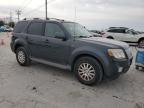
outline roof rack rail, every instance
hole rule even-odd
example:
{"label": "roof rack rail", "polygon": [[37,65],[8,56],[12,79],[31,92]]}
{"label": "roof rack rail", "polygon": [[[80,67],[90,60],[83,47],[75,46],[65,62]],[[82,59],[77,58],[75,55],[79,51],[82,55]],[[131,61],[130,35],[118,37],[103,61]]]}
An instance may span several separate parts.
{"label": "roof rack rail", "polygon": [[127,29],[127,27],[109,27],[109,29],[114,28],[123,28]]}
{"label": "roof rack rail", "polygon": [[40,20],[42,18],[25,18],[22,20]]}
{"label": "roof rack rail", "polygon": [[32,18],[38,20],[41,18]]}
{"label": "roof rack rail", "polygon": [[108,27],[111,28],[128,28],[126,27]]}
{"label": "roof rack rail", "polygon": [[50,19],[55,20],[64,21],[66,20],[55,18],[47,18],[47,20],[52,20]]}
{"label": "roof rack rail", "polygon": [[[46,20],[55,20],[60,21],[64,21],[66,20],[55,18],[46,18]],[[42,18],[25,18],[22,20],[40,20]]]}

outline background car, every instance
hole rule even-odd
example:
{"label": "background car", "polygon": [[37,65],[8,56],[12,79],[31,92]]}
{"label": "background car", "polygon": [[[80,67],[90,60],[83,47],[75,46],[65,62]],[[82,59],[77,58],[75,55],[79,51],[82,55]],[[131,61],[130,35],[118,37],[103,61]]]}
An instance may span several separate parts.
{"label": "background car", "polygon": [[90,32],[96,33],[101,35],[102,31],[96,30],[90,30]]}
{"label": "background car", "polygon": [[7,28],[5,28],[4,32],[12,32],[13,30],[13,28],[9,27]]}
{"label": "background car", "polygon": [[4,32],[5,31],[3,27],[0,27],[0,32]]}
{"label": "background car", "polygon": [[0,32],[12,32],[13,30],[13,28],[4,26],[1,26],[0,28]]}
{"label": "background car", "polygon": [[141,34],[132,29],[131,29],[124,27],[110,27],[110,28],[106,30],[102,33],[102,37],[109,38],[109,39],[113,39],[126,42],[131,43],[138,43],[139,44],[144,43],[144,34]]}
{"label": "background car", "polygon": [[88,31],[95,37],[102,37],[102,35],[91,31]]}

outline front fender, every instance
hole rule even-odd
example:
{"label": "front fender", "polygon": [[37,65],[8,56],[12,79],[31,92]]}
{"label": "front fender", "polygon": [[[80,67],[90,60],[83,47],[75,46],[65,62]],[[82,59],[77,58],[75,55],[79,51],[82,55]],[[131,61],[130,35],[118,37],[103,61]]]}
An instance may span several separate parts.
{"label": "front fender", "polygon": [[109,64],[109,60],[106,53],[105,48],[104,50],[95,48],[87,47],[81,47],[77,49],[72,52],[71,57],[69,61],[70,65],[73,66],[73,62],[74,63],[76,58],[82,55],[82,56],[85,55],[91,56],[95,58],[100,62],[102,66],[104,71],[106,71],[107,68]]}

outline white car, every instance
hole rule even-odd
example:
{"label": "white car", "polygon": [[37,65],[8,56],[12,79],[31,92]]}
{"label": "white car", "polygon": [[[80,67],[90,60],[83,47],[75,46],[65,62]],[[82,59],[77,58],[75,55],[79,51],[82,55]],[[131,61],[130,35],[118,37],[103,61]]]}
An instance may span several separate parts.
{"label": "white car", "polygon": [[102,33],[102,37],[113,39],[126,42],[131,43],[136,43],[141,44],[139,43],[144,43],[144,34],[141,34],[137,32],[132,29],[127,28],[123,27],[110,27],[109,29]]}
{"label": "white car", "polygon": [[95,37],[103,37],[99,34],[94,32],[88,31]]}

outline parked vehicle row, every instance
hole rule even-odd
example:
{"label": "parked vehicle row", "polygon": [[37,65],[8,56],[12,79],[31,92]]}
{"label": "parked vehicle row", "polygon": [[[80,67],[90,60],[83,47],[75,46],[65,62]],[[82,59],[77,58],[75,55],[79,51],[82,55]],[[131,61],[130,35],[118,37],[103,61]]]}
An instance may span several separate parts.
{"label": "parked vehicle row", "polygon": [[11,39],[11,49],[16,55],[17,62],[22,66],[28,65],[33,61],[39,62],[60,68],[69,70],[73,72],[81,83],[89,85],[101,82],[103,78],[113,79],[118,78],[121,74],[126,73],[129,69],[131,65],[133,57],[129,45],[123,42],[117,41],[110,39],[95,37],[84,27],[77,23],[56,19],[40,20],[42,19],[36,19],[23,21],[18,22],[15,27]]}
{"label": "parked vehicle row", "polygon": [[141,45],[139,44],[144,43],[144,34],[143,32],[135,31],[135,30],[124,27],[111,27],[103,31],[93,30],[89,31],[95,36],[102,37],[106,38],[113,39],[120,41],[126,42],[132,44],[137,44]]}
{"label": "parked vehicle row", "polygon": [[10,27],[6,27],[2,26],[0,28],[0,32],[12,32],[13,30],[14,29]]}
{"label": "parked vehicle row", "polygon": [[102,35],[91,31],[88,31],[95,37],[102,37]]}
{"label": "parked vehicle row", "polygon": [[110,27],[109,29],[104,31],[102,37],[109,38],[109,39],[113,39],[126,42],[131,43],[138,43],[139,44],[144,43],[144,34],[138,32],[133,30],[134,29],[130,29],[125,27]]}

